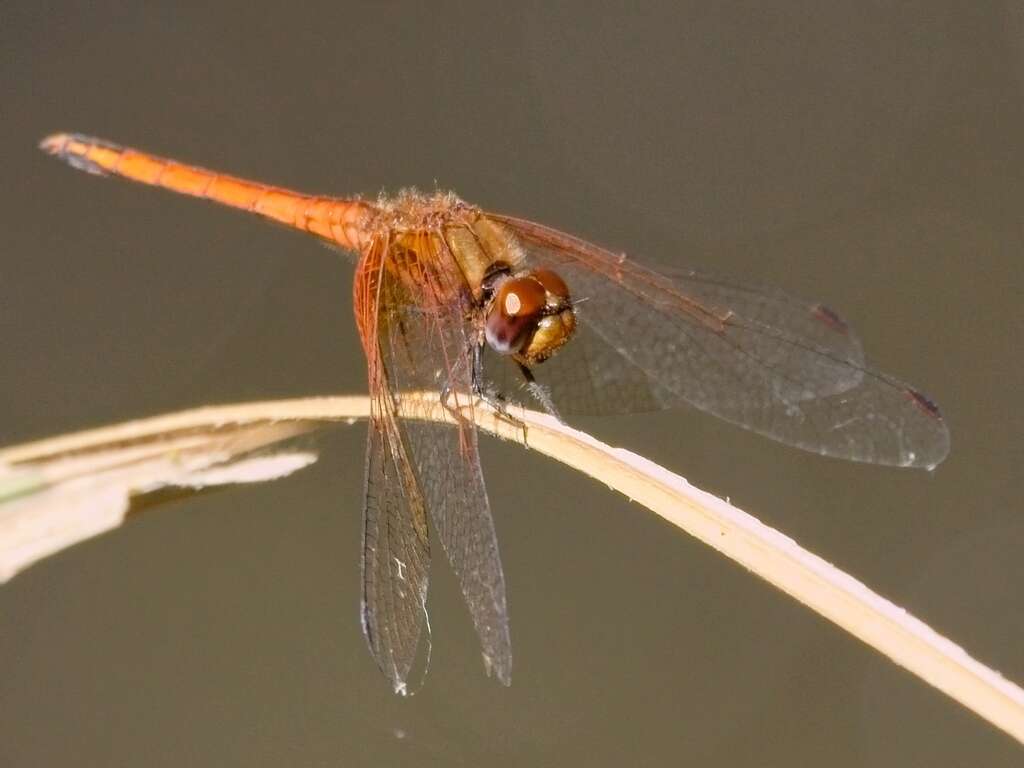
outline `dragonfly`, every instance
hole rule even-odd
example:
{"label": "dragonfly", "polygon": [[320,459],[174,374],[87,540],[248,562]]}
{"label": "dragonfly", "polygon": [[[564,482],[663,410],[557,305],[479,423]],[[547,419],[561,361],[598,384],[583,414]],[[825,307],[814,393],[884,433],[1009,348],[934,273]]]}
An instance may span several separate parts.
{"label": "dragonfly", "polygon": [[[312,195],[219,173],[83,135],[61,133],[44,138],[39,147],[82,171],[127,179],[236,208],[310,234],[356,256],[353,293],[355,319],[367,363],[371,416],[367,437],[363,515],[361,625],[371,653],[396,692],[406,694],[426,621],[431,528],[449,558],[477,632],[487,673],[510,685],[512,660],[505,580],[480,461],[475,413],[480,403],[534,405],[561,419],[577,414],[619,414],[691,406],[788,445],[827,456],[882,465],[935,468],[949,453],[950,433],[937,405],[921,391],[866,364],[861,343],[842,317],[824,304],[688,268],[658,269],[563,232],[514,216],[486,212],[451,193],[406,191],[376,200]],[[403,393],[434,390],[457,418],[445,425],[402,417]]]}

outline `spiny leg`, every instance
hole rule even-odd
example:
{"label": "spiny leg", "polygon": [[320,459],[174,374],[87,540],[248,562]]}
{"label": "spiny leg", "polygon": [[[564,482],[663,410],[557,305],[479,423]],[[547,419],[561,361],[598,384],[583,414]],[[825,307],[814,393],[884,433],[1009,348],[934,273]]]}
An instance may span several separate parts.
{"label": "spiny leg", "polygon": [[496,411],[503,418],[512,420],[507,411],[508,401],[494,385],[486,381],[484,376],[483,363],[484,341],[474,344],[472,362],[473,360],[472,383],[474,394]]}
{"label": "spiny leg", "polygon": [[[480,347],[474,344],[472,354],[471,393],[474,398],[478,398],[494,409],[501,417],[507,414],[504,402],[499,395],[490,390],[484,391],[481,378]],[[460,358],[454,371],[452,371],[442,387],[440,395],[442,405],[456,421],[463,423],[469,421],[457,404],[452,402],[454,390],[451,381],[459,379],[460,370],[466,363],[464,358]]]}
{"label": "spiny leg", "polygon": [[531,369],[522,363],[517,361],[517,365],[526,382],[526,389],[548,414],[552,416],[561,422],[563,420],[553,402],[549,388],[538,382],[534,376]]}
{"label": "spiny leg", "polygon": [[[472,394],[491,408],[499,418],[517,429],[522,429],[525,443],[527,434],[527,425],[521,420],[513,416],[508,410],[508,400],[494,386],[487,383],[483,373],[483,361],[484,341],[473,345],[472,354],[472,373],[471,378]],[[462,421],[467,419],[463,413],[455,406],[449,403],[452,392],[451,380],[456,377],[452,376],[445,384],[441,392],[442,405],[450,412],[455,419]]]}

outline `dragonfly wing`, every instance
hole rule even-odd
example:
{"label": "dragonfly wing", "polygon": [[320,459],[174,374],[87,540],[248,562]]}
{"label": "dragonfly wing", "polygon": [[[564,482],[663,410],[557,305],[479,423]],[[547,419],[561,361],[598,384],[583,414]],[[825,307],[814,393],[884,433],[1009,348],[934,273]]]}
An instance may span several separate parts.
{"label": "dragonfly wing", "polygon": [[406,693],[408,676],[415,660],[426,609],[430,556],[425,506],[403,453],[398,425],[379,398],[375,398],[374,412],[369,429],[367,455],[362,559],[363,591],[361,617],[364,634],[375,660],[398,693]]}
{"label": "dragonfly wing", "polygon": [[[486,671],[507,686],[511,673],[511,649],[504,577],[479,457],[477,432],[472,413],[474,403],[472,358],[475,335],[467,321],[468,295],[460,272],[441,238],[424,237],[409,246],[420,255],[417,259],[395,258],[393,271],[384,278],[382,286],[380,346],[391,389],[399,399],[403,391],[447,391],[448,406],[465,416],[454,425],[433,423],[413,418],[403,419],[401,427],[425,503],[438,536],[457,577],[481,643]],[[405,269],[402,265],[414,265],[415,272]]]}
{"label": "dragonfly wing", "polygon": [[[584,371],[569,356],[560,364],[561,351],[533,373],[548,386],[559,412],[572,413],[574,402],[595,403],[607,411],[631,412],[647,406],[672,407],[686,403],[787,444],[826,455],[881,464],[933,467],[949,452],[948,430],[932,401],[906,384],[866,366],[859,342],[839,316],[821,304],[794,299],[779,291],[735,284],[695,272],[660,273],[574,237],[523,220],[497,216],[521,241],[527,262],[557,270],[569,286],[577,307]],[[606,389],[614,399],[602,398]]]}
{"label": "dragonfly wing", "polygon": [[[611,415],[657,411],[672,406],[659,400],[652,390],[649,379],[644,372],[610,346],[587,325],[578,323],[573,338],[552,357],[531,369],[531,373],[547,392],[559,417],[581,415]],[[544,410],[548,404],[537,401],[521,371],[504,356],[487,347],[484,351],[483,372],[487,387],[508,400]]]}
{"label": "dragonfly wing", "polygon": [[505,685],[510,685],[512,659],[505,587],[496,534],[480,469],[475,428],[465,425],[457,427],[420,422],[408,425],[411,446],[420,475],[432,479],[422,484],[434,527],[458,580],[480,641],[486,670]]}
{"label": "dragonfly wing", "polygon": [[362,627],[372,654],[396,692],[405,693],[409,674],[415,659],[426,611],[430,556],[425,503],[409,459],[396,413],[397,405],[390,390],[378,338],[382,265],[386,245],[369,252],[358,266],[355,279],[355,303],[360,332],[367,357],[371,398],[371,411],[366,460],[362,564],[363,590],[361,610]]}

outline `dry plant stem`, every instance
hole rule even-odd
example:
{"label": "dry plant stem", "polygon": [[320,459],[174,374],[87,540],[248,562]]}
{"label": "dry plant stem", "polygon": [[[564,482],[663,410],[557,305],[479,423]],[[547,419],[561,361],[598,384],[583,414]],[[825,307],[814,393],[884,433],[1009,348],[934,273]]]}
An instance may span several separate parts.
{"label": "dry plant stem", "polygon": [[232,426],[227,429],[196,429],[175,433],[164,432],[126,442],[94,443],[92,449],[50,454],[44,460],[14,465],[0,460],[0,584],[49,555],[122,525],[128,512],[141,509],[143,503],[158,503],[154,492],[173,488],[199,490],[230,484],[263,482],[293,473],[317,460],[315,454],[291,448],[266,449],[312,429],[317,423],[290,421]]}
{"label": "dry plant stem", "polygon": [[[524,443],[530,448],[577,469],[605,483],[721,552],[857,637],[1019,741],[1024,743],[1024,691],[970,657],[965,651],[866,586],[725,501],[692,487],[686,480],[630,452],[612,448],[543,414],[511,409],[518,424],[477,403],[473,416],[483,430],[504,438]],[[350,421],[369,417],[369,400],[364,397],[324,397],[202,408],[0,450],[0,462],[19,464],[92,449],[113,443],[128,443],[156,434],[208,427],[288,421]],[[440,406],[437,395],[425,393],[404,397],[402,411],[406,417],[450,422],[453,416]]]}

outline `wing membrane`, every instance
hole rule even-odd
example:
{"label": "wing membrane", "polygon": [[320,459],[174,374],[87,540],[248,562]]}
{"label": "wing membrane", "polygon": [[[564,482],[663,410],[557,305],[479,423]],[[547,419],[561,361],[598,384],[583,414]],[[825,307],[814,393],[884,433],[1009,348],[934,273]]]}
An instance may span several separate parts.
{"label": "wing membrane", "polygon": [[425,503],[407,455],[378,340],[381,279],[385,246],[369,253],[360,264],[355,277],[356,308],[368,363],[371,399],[371,410],[366,459],[362,563],[363,589],[361,612],[362,627],[372,654],[396,692],[405,693],[408,677],[416,656],[422,625],[425,620],[430,558]]}
{"label": "wing membrane", "polygon": [[362,626],[372,654],[396,692],[405,693],[409,674],[416,656],[423,623],[426,617],[426,600],[429,578],[430,553],[424,504],[404,458],[397,423],[380,400],[375,399],[374,414],[369,430],[367,454],[362,563],[363,581]]}
{"label": "wing membrane", "polygon": [[651,405],[668,408],[686,403],[782,442],[815,452],[847,459],[904,466],[934,466],[947,455],[949,443],[948,431],[935,405],[909,385],[865,366],[860,345],[839,316],[820,304],[798,300],[777,291],[731,283],[694,272],[665,275],[569,235],[519,219],[497,216],[521,240],[528,262],[558,270],[573,292],[582,331],[576,359],[558,354],[534,372],[550,389],[557,408],[572,413],[574,402],[592,402],[605,411],[631,411]]}
{"label": "wing membrane", "polygon": [[511,654],[504,578],[480,463],[476,429],[472,419],[472,354],[474,335],[468,324],[469,299],[462,277],[442,238],[427,234],[390,247],[388,268],[380,271],[376,337],[385,382],[380,386],[396,404],[406,390],[446,391],[451,409],[469,408],[467,415],[455,425],[443,425],[410,418],[401,420],[398,432],[411,466],[422,508],[428,510],[437,534],[456,575],[480,639],[486,670],[507,685],[511,679]]}

